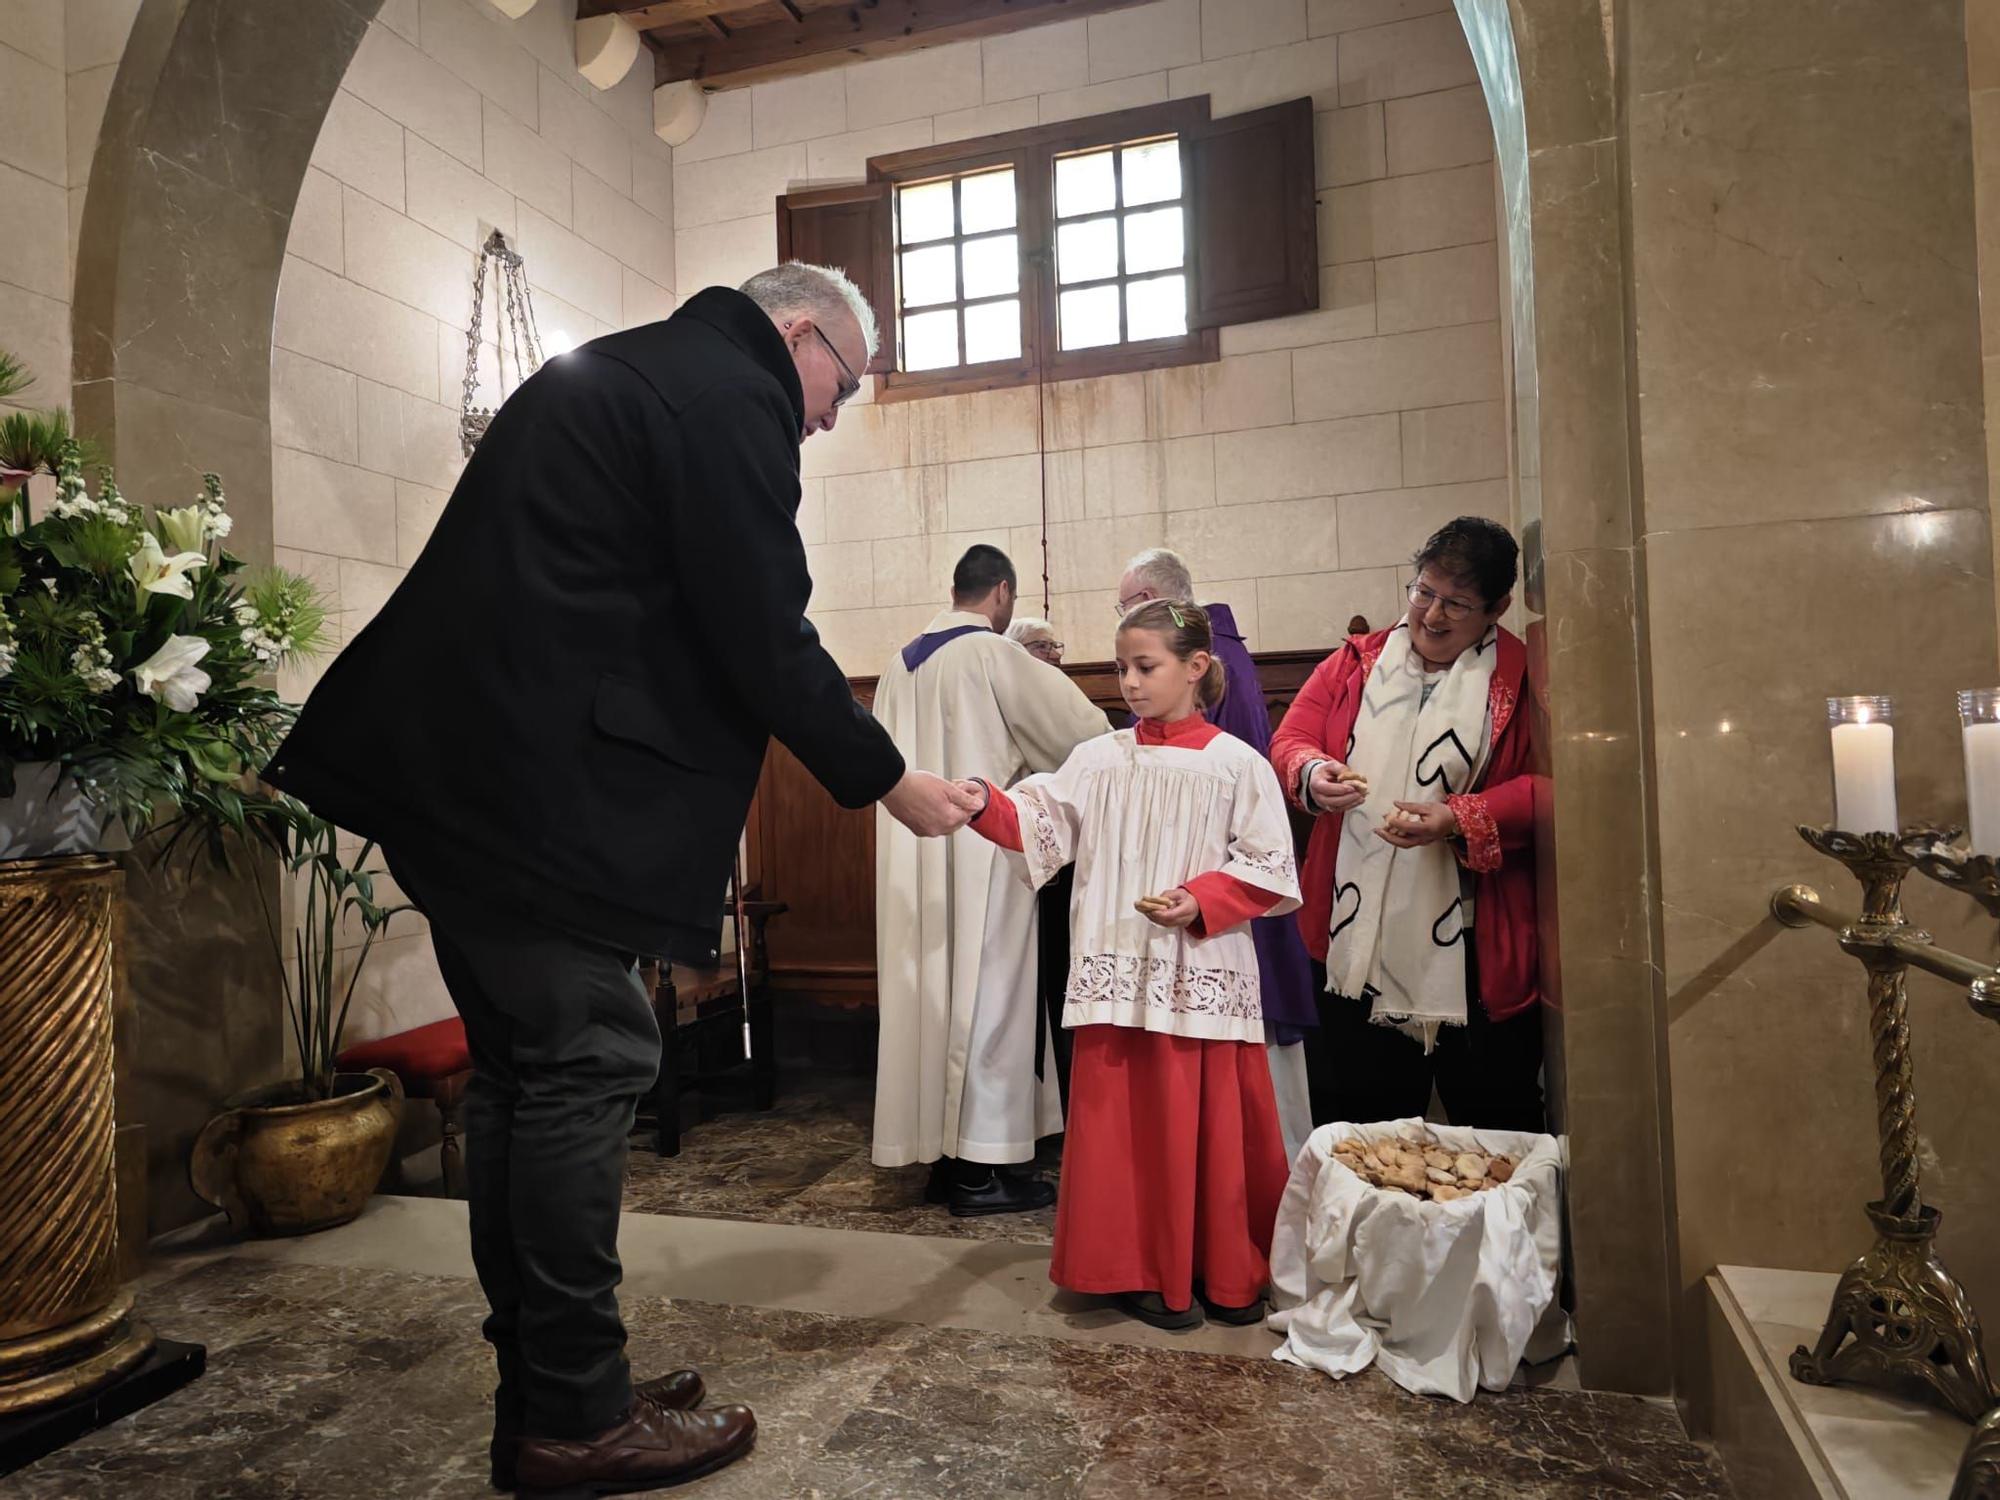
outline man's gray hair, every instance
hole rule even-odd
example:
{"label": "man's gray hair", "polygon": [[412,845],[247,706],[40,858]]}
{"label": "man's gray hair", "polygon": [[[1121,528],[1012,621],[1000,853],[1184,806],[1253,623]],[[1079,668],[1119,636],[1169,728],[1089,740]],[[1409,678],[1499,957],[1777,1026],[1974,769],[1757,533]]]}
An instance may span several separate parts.
{"label": "man's gray hair", "polygon": [[1023,645],[1042,639],[1055,640],[1055,634],[1052,624],[1046,619],[1030,616],[1016,616],[1006,633],[1008,638]]}
{"label": "man's gray hair", "polygon": [[1174,551],[1163,548],[1153,548],[1141,552],[1130,561],[1126,570],[1161,599],[1189,603],[1195,602],[1193,582],[1190,571],[1182,558]]}
{"label": "man's gray hair", "polygon": [[876,317],[864,294],[841,269],[800,262],[789,262],[759,273],[742,284],[739,290],[776,319],[792,313],[808,316],[823,330],[843,308],[860,325],[870,361],[876,355],[879,339]]}

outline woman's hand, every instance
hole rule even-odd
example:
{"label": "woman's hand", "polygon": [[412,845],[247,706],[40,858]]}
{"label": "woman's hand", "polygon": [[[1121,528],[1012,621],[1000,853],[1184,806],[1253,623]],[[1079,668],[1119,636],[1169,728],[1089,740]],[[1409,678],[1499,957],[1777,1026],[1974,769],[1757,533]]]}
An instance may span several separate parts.
{"label": "woman's hand", "polygon": [[989,798],[989,792],[986,783],[976,779],[963,779],[954,783],[958,788],[971,796],[975,801],[976,807],[971,816],[975,819],[985,811]]}
{"label": "woman's hand", "polygon": [[1378,837],[1397,847],[1410,848],[1428,845],[1455,837],[1459,832],[1458,820],[1447,803],[1399,801],[1393,803],[1394,809],[1375,831]]}
{"label": "woman's hand", "polygon": [[1176,888],[1160,896],[1142,898],[1134,905],[1148,920],[1159,926],[1171,928],[1187,928],[1199,918],[1200,909],[1196,900],[1185,888]]}
{"label": "woman's hand", "polygon": [[1309,793],[1314,806],[1324,813],[1344,813],[1364,801],[1368,788],[1366,777],[1337,761],[1327,760],[1316,765],[1309,780]]}

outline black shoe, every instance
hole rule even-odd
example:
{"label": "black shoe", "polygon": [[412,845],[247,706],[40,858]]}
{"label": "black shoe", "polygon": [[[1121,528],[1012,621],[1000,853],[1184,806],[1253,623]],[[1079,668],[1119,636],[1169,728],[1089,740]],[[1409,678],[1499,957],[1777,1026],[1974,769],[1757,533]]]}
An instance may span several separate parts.
{"label": "black shoe", "polygon": [[971,1217],[1038,1210],[1052,1205],[1057,1199],[1056,1188],[1031,1170],[1005,1167],[983,1167],[962,1163],[950,1186],[948,1198],[951,1215],[958,1217]]}
{"label": "black shoe", "polygon": [[1118,1293],[1113,1300],[1121,1311],[1154,1327],[1168,1331],[1183,1331],[1194,1328],[1203,1322],[1203,1314],[1199,1306],[1192,1303],[1187,1309],[1177,1312],[1168,1307],[1161,1295],[1154,1291]]}
{"label": "black shoe", "polygon": [[948,1203],[956,1164],[951,1157],[942,1157],[932,1164],[923,1199],[928,1204],[941,1206]]}
{"label": "black shoe", "polygon": [[1221,1323],[1236,1326],[1247,1326],[1259,1323],[1265,1318],[1265,1299],[1261,1296],[1250,1304],[1243,1306],[1232,1306],[1220,1303],[1210,1298],[1204,1289],[1198,1286],[1196,1294],[1209,1319]]}

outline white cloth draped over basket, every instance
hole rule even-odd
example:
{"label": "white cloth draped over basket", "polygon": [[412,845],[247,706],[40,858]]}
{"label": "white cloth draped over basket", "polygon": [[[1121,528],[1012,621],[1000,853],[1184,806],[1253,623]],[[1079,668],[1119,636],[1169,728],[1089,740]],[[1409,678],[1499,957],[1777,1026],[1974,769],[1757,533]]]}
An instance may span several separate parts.
{"label": "white cloth draped over basket", "polygon": [[[1524,1358],[1535,1362],[1556,1356],[1570,1344],[1568,1319],[1556,1299],[1560,1276],[1562,1151],[1552,1136],[1454,1127],[1405,1120],[1366,1125],[1330,1124],[1316,1129],[1294,1163],[1275,1229],[1270,1269],[1276,1308],[1268,1324],[1286,1338],[1274,1357],[1343,1378],[1375,1363],[1395,1382],[1411,1392],[1470,1402],[1477,1389],[1503,1390]],[[1372,1186],[1332,1158],[1333,1144],[1344,1139],[1386,1140],[1408,1125],[1425,1128],[1448,1151],[1515,1156],[1520,1162],[1509,1182],[1450,1202],[1436,1203]]]}

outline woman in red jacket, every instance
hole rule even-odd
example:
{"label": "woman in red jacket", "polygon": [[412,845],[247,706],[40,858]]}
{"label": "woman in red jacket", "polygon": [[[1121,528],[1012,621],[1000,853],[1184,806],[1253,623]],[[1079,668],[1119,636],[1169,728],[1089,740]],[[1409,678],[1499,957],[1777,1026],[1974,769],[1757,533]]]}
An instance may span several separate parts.
{"label": "woman in red jacket", "polygon": [[1302,875],[1299,920],[1319,985],[1322,1025],[1307,1041],[1314,1120],[1364,1122],[1424,1115],[1434,1085],[1453,1124],[1537,1131],[1544,1128],[1533,839],[1537,779],[1531,773],[1530,715],[1523,711],[1525,648],[1497,623],[1511,603],[1519,551],[1506,529],[1484,518],[1462,517],[1438,531],[1417,555],[1407,617],[1388,630],[1351,638],[1317,669],[1286,715],[1269,752],[1288,797],[1317,818]]}

